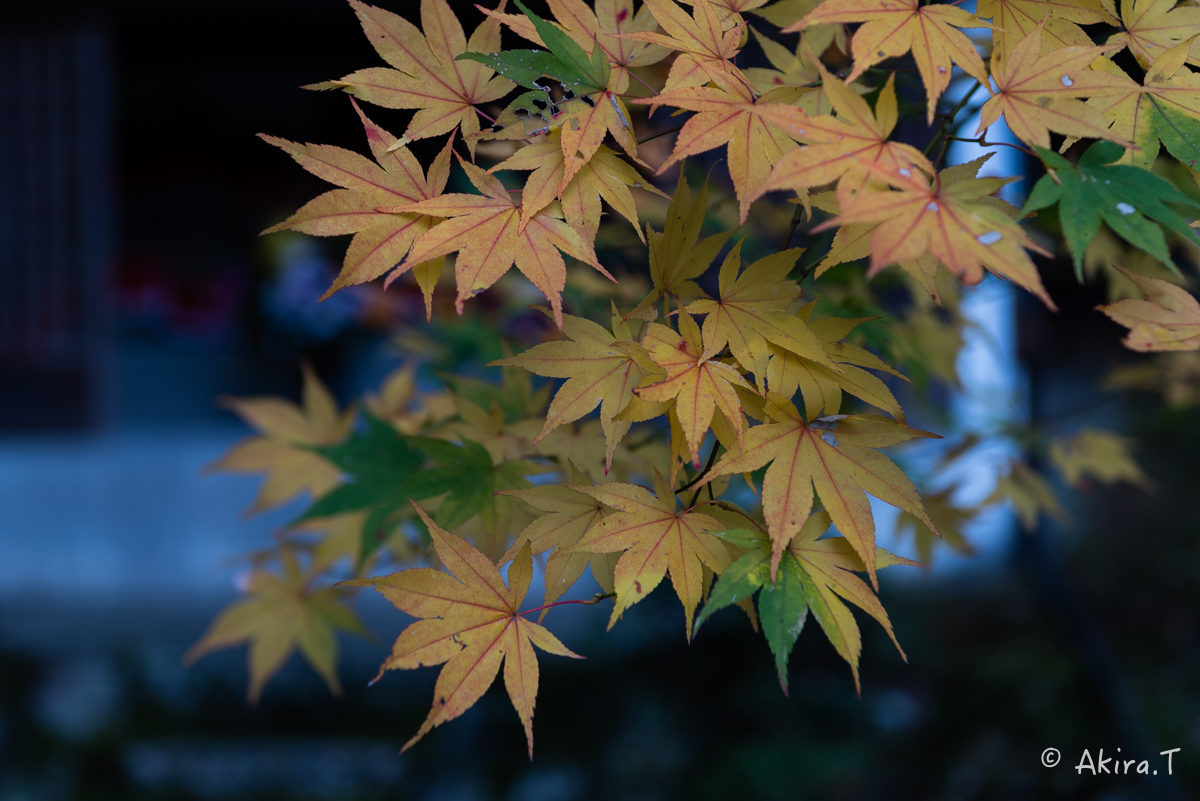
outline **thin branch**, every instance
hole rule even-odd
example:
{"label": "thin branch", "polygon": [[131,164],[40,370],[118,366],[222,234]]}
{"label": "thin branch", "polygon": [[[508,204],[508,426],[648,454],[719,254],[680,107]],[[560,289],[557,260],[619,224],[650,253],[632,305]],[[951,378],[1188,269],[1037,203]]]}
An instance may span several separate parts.
{"label": "thin branch", "polygon": [[783,246],[780,248],[780,252],[787,250],[791,246],[791,241],[799,224],[803,208],[803,204],[797,203]]}
{"label": "thin branch", "polygon": [[984,147],[1003,146],[1013,148],[1036,158],[1037,156],[1035,152],[1028,148],[1012,143],[995,141],[991,142],[986,141],[986,133],[976,138],[967,138],[955,136],[949,136],[947,140],[969,143],[974,143]]}
{"label": "thin branch", "polygon": [[940,131],[934,133],[934,135],[922,151],[924,155],[928,156],[937,142],[947,133],[947,127],[941,122],[944,120],[951,125],[958,113],[962,111],[966,106],[975,93],[983,84],[977,79],[976,79],[972,87],[967,91],[948,115],[938,115]]}
{"label": "thin branch", "polygon": [[589,600],[572,600],[560,601],[545,605],[519,613],[517,616],[524,616],[554,607],[571,604],[590,605],[594,605],[604,600],[616,597],[617,593],[597,593]]}

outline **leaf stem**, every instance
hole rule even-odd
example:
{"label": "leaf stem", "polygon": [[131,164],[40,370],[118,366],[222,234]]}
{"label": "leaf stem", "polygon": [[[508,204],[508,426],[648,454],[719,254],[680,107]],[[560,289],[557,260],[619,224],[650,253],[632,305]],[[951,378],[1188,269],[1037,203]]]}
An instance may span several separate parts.
{"label": "leaf stem", "polygon": [[496,124],[497,120],[493,117],[488,114],[477,107],[473,107],[477,114],[483,117],[494,125]]}
{"label": "leaf stem", "polygon": [[517,616],[524,616],[554,607],[571,604],[594,605],[604,600],[616,597],[617,593],[596,593],[590,600],[573,600],[559,601],[545,605],[519,613]]}
{"label": "leaf stem", "polygon": [[637,144],[642,144],[665,135],[676,132],[682,129],[683,124],[679,125],[650,135],[637,140]]}
{"label": "leaf stem", "polygon": [[710,500],[708,501],[703,501],[690,508],[692,509],[707,505],[714,505],[726,510],[740,515],[750,521],[758,530],[764,534],[768,534],[767,530],[750,515],[739,507],[727,501],[721,500]]}
{"label": "leaf stem", "polygon": [[[676,495],[689,489],[699,483],[711,469],[715,463],[717,451],[719,446],[719,442],[714,442],[713,447],[710,453],[705,467],[687,483],[674,491]],[[693,503],[695,499],[693,496]]]}
{"label": "leaf stem", "polygon": [[646,82],[646,81],[636,74],[631,69],[627,69],[628,74],[635,79],[651,92],[652,96],[660,93]]}

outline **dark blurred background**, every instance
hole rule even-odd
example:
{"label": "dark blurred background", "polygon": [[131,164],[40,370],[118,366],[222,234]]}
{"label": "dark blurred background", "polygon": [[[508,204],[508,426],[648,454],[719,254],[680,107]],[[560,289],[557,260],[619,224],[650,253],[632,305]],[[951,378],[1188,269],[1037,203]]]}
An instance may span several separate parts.
{"label": "dark blurred background", "polygon": [[[334,0],[210,0],[203,2],[7,0],[0,9],[0,801],[73,799],[714,799],[1186,799],[1200,789],[1200,508],[1196,501],[1200,423],[1194,411],[1165,411],[1150,397],[1094,403],[1096,379],[1120,359],[1119,330],[1091,310],[1102,297],[1076,287],[1065,264],[1042,264],[1062,313],[1016,303],[1016,373],[1027,416],[1070,427],[1095,419],[1140,437],[1139,458],[1159,488],[1153,496],[1126,485],[1074,497],[1070,530],[1048,524],[1024,535],[1007,518],[990,527],[991,547],[974,565],[884,581],[883,598],[909,660],[904,664],[878,627],[864,618],[863,697],[823,635],[810,624],[793,653],[790,699],[781,695],[766,646],[733,611],[717,615],[692,645],[685,644],[677,602],[662,589],[605,635],[606,612],[578,607],[555,613],[550,625],[586,662],[543,658],[534,763],[526,759],[519,723],[499,685],[471,712],[398,755],[427,712],[436,670],[391,675],[372,689],[365,686],[404,621],[386,605],[364,597],[361,610],[380,639],[344,642],[344,698],[334,700],[308,668],[294,659],[254,709],[245,705],[244,651],[219,653],[186,670],[180,656],[233,594],[238,556],[265,544],[296,508],[244,519],[256,481],[200,471],[248,432],[215,404],[219,394],[298,394],[298,360],[307,357],[346,402],[403,360],[392,336],[399,326],[422,327],[420,300],[410,287],[345,292],[317,306],[340,261],[342,242],[256,237],[323,188],[255,133],[363,149],[346,96],[298,89],[377,62],[348,7]],[[1083,749],[1151,761],[1158,777],[1076,774]],[[403,129],[404,113],[371,110],[394,133]],[[1063,752],[1056,769],[1039,764],[1048,746]],[[1171,778],[1159,752],[1176,747]],[[468,31],[480,16],[460,2]],[[416,3],[389,6],[415,18]]]}

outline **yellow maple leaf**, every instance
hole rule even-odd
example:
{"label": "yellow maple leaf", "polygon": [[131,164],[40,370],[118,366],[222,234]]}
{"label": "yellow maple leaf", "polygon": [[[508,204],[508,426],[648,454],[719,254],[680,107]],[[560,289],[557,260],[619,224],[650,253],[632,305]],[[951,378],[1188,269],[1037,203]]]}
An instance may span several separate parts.
{"label": "yellow maple leaf", "polygon": [[[415,240],[430,229],[434,219],[424,214],[380,212],[380,207],[426,200],[442,194],[449,176],[451,139],[431,165],[427,177],[407,147],[391,148],[399,140],[373,122],[354,104],[362,120],[376,164],[352,151],[329,145],[300,144],[260,134],[261,139],[288,152],[304,169],[340,187],[320,195],[283,222],[264,230],[263,235],[289,229],[320,237],[354,233],[340,273],[321,300],[343,287],[368,282],[391,270]],[[425,296],[427,318],[431,313],[432,292],[444,261],[437,259],[415,266],[414,273]]]}
{"label": "yellow maple leaf", "polygon": [[1078,26],[1103,23],[1115,26],[1120,23],[1099,0],[979,0],[976,13],[979,17],[991,19],[993,23],[993,69],[1007,59],[1016,45],[1044,21],[1044,32],[1041,42],[1041,53],[1070,46],[1090,47],[1093,43],[1090,36]]}
{"label": "yellow maple leaf", "polygon": [[630,421],[613,420],[632,401],[634,389],[663,374],[640,343],[634,342],[629,328],[613,307],[612,333],[588,319],[565,315],[560,328],[569,340],[539,344],[517,356],[492,362],[488,366],[519,366],[537,375],[567,379],[557,392],[547,412],[544,425],[533,441],[535,445],[559,426],[573,422],[601,406],[600,419],[606,440],[605,473],[611,468],[614,450],[631,426]]}
{"label": "yellow maple leaf", "polygon": [[339,629],[366,636],[366,631],[353,611],[342,603],[343,592],[334,588],[316,589],[311,588],[312,575],[305,575],[289,549],[282,552],[282,574],[256,569],[247,582],[247,599],[232,604],[219,615],[202,638],[187,651],[184,661],[190,663],[213,651],[249,642],[248,661],[250,680],[248,696],[251,703],[257,703],[265,684],[278,672],[297,649],[324,680],[333,693],[340,695],[341,689],[336,673],[338,649],[336,635]]}
{"label": "yellow maple leaf", "polygon": [[1087,427],[1070,436],[1057,438],[1050,444],[1049,459],[1070,486],[1081,488],[1087,480],[1094,479],[1104,484],[1113,484],[1121,480],[1146,489],[1151,488],[1151,483],[1131,453],[1131,440],[1110,431]]}
{"label": "yellow maple leaf", "polygon": [[389,277],[389,282],[414,266],[457,251],[455,267],[457,290],[456,308],[461,316],[465,300],[492,286],[514,264],[549,299],[557,325],[562,326],[562,292],[565,286],[566,270],[560,251],[588,264],[611,280],[617,281],[599,264],[591,244],[585,241],[566,223],[544,210],[524,225],[520,223],[521,210],[498,179],[460,157],[459,161],[471,182],[483,195],[445,194],[430,200],[389,207],[387,211],[427,214],[448,219],[434,226],[414,243],[408,255]]}
{"label": "yellow maple leaf", "polygon": [[1145,296],[1145,300],[1129,298],[1096,307],[1119,324],[1131,329],[1123,341],[1125,347],[1138,351],[1175,351],[1200,349],[1200,304],[1193,295],[1184,289],[1161,279],[1142,276],[1113,264],[1113,266],[1133,282]]}
{"label": "yellow maple leaf", "polygon": [[221,402],[261,434],[242,441],[206,469],[248,473],[266,473],[266,478],[249,512],[254,513],[285,503],[306,491],[316,498],[338,485],[341,476],[336,466],[304,446],[331,445],[344,439],[353,423],[354,413],[352,407],[339,414],[333,396],[306,363],[303,368],[303,408],[276,397],[223,398]]}
{"label": "yellow maple leaf", "polygon": [[568,486],[618,511],[594,523],[572,549],[587,553],[607,553],[624,552],[616,564],[614,581],[617,597],[609,624],[610,629],[626,610],[650,593],[668,573],[685,612],[687,637],[691,639],[693,614],[705,590],[703,566],[719,575],[730,562],[730,556],[723,543],[710,533],[723,528],[717,520],[705,514],[678,508],[676,499],[666,479],[655,468],[654,477],[655,493],[637,485],[613,483]]}
{"label": "yellow maple leaf", "polygon": [[[1176,4],[1176,0],[1130,0],[1121,4],[1121,21],[1126,30],[1112,35],[1108,41],[1123,47],[1127,46],[1142,67],[1147,68],[1163,54],[1181,41],[1200,34],[1200,8],[1186,3]],[[1188,60],[1200,65],[1200,58],[1191,54]]]}
{"label": "yellow maple leaf", "polygon": [[927,93],[927,122],[932,123],[939,98],[949,85],[953,63],[984,85],[988,85],[988,74],[975,46],[959,28],[987,28],[992,26],[968,11],[955,6],[938,4],[921,5],[918,0],[825,0],[802,19],[784,29],[784,33],[796,32],[819,24],[864,22],[850,41],[854,65],[846,80],[852,81],[869,68],[886,59],[902,56],[911,50]]}
{"label": "yellow maple leaf", "polygon": [[1069,46],[1040,55],[1043,21],[1013,48],[1011,57],[998,64],[993,60],[993,75],[998,92],[983,105],[977,133],[982,133],[1002,116],[1014,135],[1027,143],[1048,149],[1050,145],[1049,130],[1074,136],[1111,139],[1128,145],[1112,132],[1100,112],[1077,99],[1122,93],[1130,82],[1127,76],[1088,68],[1096,59],[1120,48],[1114,44],[1089,47]]}
{"label": "yellow maple leaf", "polygon": [[422,31],[399,15],[355,0],[349,0],[369,41],[391,68],[369,68],[357,71],[338,80],[309,85],[310,89],[340,89],[375,105],[398,109],[417,109],[400,143],[436,136],[460,127],[470,149],[474,154],[474,139],[470,136],[480,130],[475,105],[498,100],[512,90],[514,84],[478,62],[456,60],[457,56],[467,51],[488,53],[499,51],[501,44],[499,21],[486,19],[467,40],[459,21],[445,0],[420,0]]}
{"label": "yellow maple leaf", "polygon": [[895,464],[875,450],[920,437],[936,436],[884,418],[837,415],[816,418],[808,423],[787,398],[769,392],[764,409],[771,422],[747,430],[741,451],[727,453],[719,459],[704,481],[721,475],[751,472],[771,462],[765,475],[762,492],[763,510],[773,547],[771,567],[773,577],[785,548],[800,531],[813,508],[814,488],[839,531],[865,561],[872,583],[876,585],[875,532],[874,520],[866,493],[912,514],[936,532],[936,525],[929,519],[911,482]]}
{"label": "yellow maple leaf", "polygon": [[663,91],[679,88],[701,86],[711,82],[722,89],[735,84],[750,85],[748,79],[731,61],[739,52],[745,22],[739,22],[727,30],[723,27],[721,11],[713,0],[695,0],[691,17],[672,0],[646,0],[646,5],[665,33],[643,31],[620,34],[625,39],[659,46],[678,53],[670,69]]}
{"label": "yellow maple leaf", "polygon": [[743,415],[735,386],[754,392],[753,387],[732,367],[716,359],[718,351],[712,342],[704,339],[700,329],[685,309],[679,311],[680,334],[659,323],[649,323],[643,342],[652,360],[667,373],[664,381],[635,389],[635,393],[642,399],[661,403],[675,399],[674,410],[682,427],[694,466],[699,468],[699,450],[710,426],[715,410],[719,409],[734,428],[740,445],[743,432]]}
{"label": "yellow maple leaf", "polygon": [[533,753],[532,721],[538,686],[538,665],[533,646],[551,654],[580,658],[543,627],[526,619],[519,610],[532,578],[532,558],[528,543],[520,550],[509,569],[507,588],[496,567],[468,542],[438,527],[417,503],[412,504],[428,528],[437,556],[450,573],[430,568],[413,568],[382,577],[352,580],[341,585],[372,587],[405,613],[419,619],[400,634],[379,672],[444,664],[435,685],[433,706],[423,725],[401,750],[406,750],[434,728],[463,714],[487,691],[503,663],[505,687],[525,729],[530,759]]}

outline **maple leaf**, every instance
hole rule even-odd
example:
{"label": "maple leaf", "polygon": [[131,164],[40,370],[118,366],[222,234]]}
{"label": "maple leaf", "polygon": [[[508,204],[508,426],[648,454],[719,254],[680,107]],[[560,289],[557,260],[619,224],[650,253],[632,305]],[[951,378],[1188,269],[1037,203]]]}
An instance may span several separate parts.
{"label": "maple leaf", "polygon": [[1152,484],[1133,457],[1130,447],[1132,440],[1109,431],[1087,427],[1069,437],[1056,438],[1051,444],[1048,454],[1051,462],[1069,485],[1080,489],[1093,479],[1103,484],[1114,484],[1120,480],[1151,490]]}
{"label": "maple leaf", "polygon": [[[686,157],[727,145],[729,170],[739,202],[740,222],[745,223],[752,200],[761,194],[760,188],[770,173],[772,165],[796,146],[785,130],[773,123],[778,115],[770,114],[780,99],[775,93],[756,99],[749,86],[741,83],[729,83],[719,88],[704,86],[681,86],[661,93],[652,98],[631,100],[637,104],[668,105],[697,113],[684,124],[676,140],[672,154],[658,169],[659,174]],[[778,106],[780,112],[792,106]]]}
{"label": "maple leaf", "polygon": [[434,728],[463,714],[485,693],[504,663],[504,683],[526,733],[530,758],[533,752],[532,722],[538,686],[538,665],[533,645],[550,654],[579,658],[545,628],[524,618],[519,610],[532,578],[532,559],[528,543],[521,549],[509,569],[507,588],[496,567],[466,541],[440,528],[417,503],[412,504],[429,529],[435,552],[449,573],[430,568],[413,568],[382,577],[351,580],[340,585],[372,587],[404,613],[419,618],[399,635],[389,658],[380,667],[380,672],[444,664],[435,686],[433,707],[419,730],[403,747],[405,751]]}
{"label": "maple leaf", "polygon": [[342,694],[336,670],[338,652],[336,633],[338,629],[369,637],[354,612],[342,603],[344,592],[331,588],[313,590],[310,585],[313,575],[306,575],[289,549],[281,552],[282,574],[276,574],[262,569],[253,571],[247,583],[247,598],[230,605],[215,619],[204,636],[187,651],[183,659],[188,665],[213,651],[249,642],[248,663],[250,678],[248,696],[250,703],[256,704],[266,683],[278,672],[297,648],[336,696]]}
{"label": "maple leaf", "polygon": [[[424,461],[424,456],[408,447],[407,440],[386,423],[367,414],[365,430],[337,445],[313,448],[315,452],[335,466],[341,477],[339,484],[321,495],[295,523],[299,523],[362,511],[359,546],[356,550],[356,566],[360,566],[374,553],[387,529],[395,524],[398,511],[406,507],[408,494],[414,491],[407,486],[417,474]],[[430,496],[417,493],[418,498]]]}
{"label": "maple leaf", "polygon": [[964,537],[962,533],[963,528],[973,517],[975,511],[961,508],[953,503],[954,488],[924,495],[923,501],[927,514],[939,526],[937,534],[908,512],[901,512],[896,524],[897,535],[902,538],[911,535],[913,539],[919,561],[926,567],[932,566],[935,545],[944,546],[963,556],[973,556],[977,552]]}
{"label": "maple leaf", "polygon": [[335,399],[307,364],[303,364],[303,407],[275,397],[239,398],[223,398],[221,403],[262,434],[239,442],[226,455],[205,469],[266,474],[266,478],[248,513],[255,513],[285,503],[305,491],[318,497],[340,483],[338,470],[306,446],[334,444],[349,434],[355,412],[350,408],[339,414]]}
{"label": "maple leaf", "polygon": [[636,187],[669,198],[650,183],[643,184],[637,172],[613,151],[602,146],[583,164],[562,190],[565,164],[560,143],[554,139],[561,132],[552,132],[545,141],[534,142],[521,148],[511,157],[491,168],[489,172],[504,170],[533,170],[526,180],[522,193],[521,215],[522,225],[560,196],[565,220],[585,242],[594,241],[599,227],[601,212],[601,198],[631,223],[644,242],[636,206],[629,187]]}
{"label": "maple leaf", "polygon": [[1146,300],[1127,298],[1097,308],[1119,324],[1131,329],[1122,344],[1137,351],[1179,351],[1200,349],[1200,304],[1190,292],[1163,280],[1140,275],[1113,265],[1139,288]]}
{"label": "maple leaf", "polygon": [[774,69],[753,67],[743,70],[757,93],[764,94],[781,87],[802,88],[806,90],[795,102],[807,112],[813,114],[826,113],[829,109],[822,89],[818,52],[826,48],[814,47],[809,34],[802,34],[795,53],[751,26],[750,31]]}
{"label": "maple leaf", "polygon": [[[670,54],[669,48],[653,45],[646,46],[624,38],[620,34],[638,32],[652,32],[657,26],[648,6],[643,4],[636,12],[631,13],[632,4],[618,0],[596,0],[594,10],[580,0],[548,0],[548,5],[560,28],[581,48],[599,47],[610,63],[611,73],[608,85],[614,93],[623,94],[628,90],[630,68],[653,65]],[[538,45],[547,46],[528,16],[507,14],[483,9],[484,13],[498,19],[522,37]]]}
{"label": "maple leaf", "polygon": [[684,608],[687,637],[691,639],[693,615],[705,589],[702,565],[719,575],[731,561],[723,543],[710,533],[723,527],[712,516],[677,508],[676,498],[665,478],[655,468],[653,493],[640,486],[614,482],[597,485],[567,485],[618,511],[594,523],[572,549],[587,553],[612,553],[624,551],[615,568],[615,589],[617,597],[609,624],[610,629],[626,610],[651,592],[669,571],[673,586]]}
{"label": "maple leaf", "polygon": [[1045,478],[1034,469],[1023,463],[1014,464],[1009,474],[1000,478],[992,494],[982,502],[983,506],[999,503],[1007,503],[1011,505],[1023,530],[1031,531],[1035,528],[1040,515],[1045,514],[1063,523],[1067,522],[1067,516],[1053,490]]}
{"label": "maple leaf", "polygon": [[705,294],[693,280],[706,271],[733,231],[722,232],[698,240],[706,217],[708,193],[707,181],[693,198],[682,169],[668,211],[663,232],[656,232],[647,225],[647,232],[652,289],[627,318],[643,318],[648,312],[650,320],[655,318],[654,304],[664,295],[674,295],[678,298],[695,298]]}
{"label": "maple leaf", "polygon": [[874,560],[875,536],[874,520],[866,493],[902,510],[910,512],[936,531],[936,527],[928,518],[911,482],[895,464],[873,449],[894,445],[919,437],[938,437],[880,417],[834,415],[806,421],[787,398],[768,392],[764,411],[774,421],[747,430],[743,449],[723,455],[700,485],[720,475],[751,472],[771,462],[766,472],[762,492],[763,510],[772,542],[771,569],[774,577],[784,550],[801,529],[812,510],[815,489],[837,528],[865,560],[873,585],[876,581]]}
{"label": "maple leaf", "polygon": [[592,247],[563,221],[546,213],[540,213],[521,226],[521,207],[513,202],[508,192],[498,179],[459,157],[459,162],[471,182],[483,195],[448,194],[429,200],[390,207],[387,211],[428,214],[449,219],[437,224],[414,243],[410,252],[389,278],[389,282],[415,265],[454,252],[458,253],[455,265],[457,291],[456,308],[461,316],[465,300],[490,287],[514,264],[549,299],[557,325],[562,325],[561,295],[565,285],[566,268],[559,251],[589,264],[612,281],[616,281],[599,263]]}
{"label": "maple leaf", "polygon": [[[501,564],[514,559],[521,548],[530,547],[534,555],[554,549],[544,568],[545,589],[544,605],[552,604],[578,580],[595,555],[570,550],[607,511],[599,501],[568,486],[589,484],[591,480],[568,459],[565,473],[566,483],[539,486],[518,490],[504,490],[503,494],[517,498],[543,514],[518,533],[512,546],[499,560]],[[605,579],[604,570],[594,570],[598,582]]]}
{"label": "maple leaf", "polygon": [[1122,93],[1129,84],[1127,76],[1089,69],[1089,65],[1099,57],[1120,48],[1114,44],[1091,47],[1069,46],[1040,55],[1044,20],[1014,47],[1010,58],[991,65],[998,92],[983,105],[977,133],[982,133],[1002,116],[1014,135],[1027,143],[1044,148],[1050,147],[1049,130],[1075,136],[1117,139],[1100,112],[1076,98]]}
{"label": "maple leaf", "polygon": [[[570,181],[598,150],[606,133],[610,132],[630,157],[637,161],[637,146],[624,103],[616,93],[608,91],[610,64],[602,49],[593,42],[591,55],[559,28],[531,13],[520,1],[516,3],[534,27],[538,37],[551,51],[507,51],[496,55],[465,53],[460,58],[476,60],[489,65],[521,85],[535,90],[515,100],[493,127],[493,134],[499,126],[510,127],[507,114],[526,120],[537,118],[544,122],[533,133],[559,129],[564,168],[557,191],[560,196]],[[549,93],[549,88],[540,82],[546,75],[562,84],[565,97],[572,102],[554,102]],[[522,125],[526,136],[533,135]],[[582,99],[574,100],[577,94],[585,95]]]}
{"label": "maple leaf", "polygon": [[1023,214],[1058,203],[1060,226],[1074,256],[1077,275],[1081,275],[1083,252],[1098,230],[1102,220],[1116,233],[1130,243],[1155,257],[1178,274],[1161,227],[1151,220],[1163,225],[1195,244],[1200,244],[1200,237],[1166,202],[1177,203],[1200,209],[1200,204],[1178,190],[1167,181],[1141,168],[1111,163],[1117,161],[1124,152],[1118,144],[1097,141],[1087,149],[1075,166],[1053,151],[1039,149],[1038,154],[1055,175],[1044,175],[1035,186],[1022,210]]}
{"label": "maple leaf", "polygon": [[883,371],[903,380],[909,380],[868,351],[858,346],[840,341],[857,326],[870,318],[850,319],[832,317],[812,319],[812,304],[797,315],[820,341],[828,360],[835,364],[835,369],[775,345],[770,345],[771,357],[766,373],[768,390],[785,397],[791,398],[798,389],[802,391],[807,417],[812,420],[821,415],[833,415],[840,412],[843,391],[855,396],[891,415],[901,422],[905,420],[904,412],[886,384],[863,368]]}
{"label": "maple leaf", "polygon": [[[727,568],[710,591],[706,605],[696,620],[695,629],[713,612],[746,598],[759,591],[758,612],[763,632],[774,656],[782,690],[788,694],[787,669],[789,655],[811,610],[836,650],[849,664],[860,692],[858,665],[861,648],[861,635],[851,612],[841,599],[848,600],[863,609],[880,623],[903,656],[886,612],[870,588],[852,573],[866,571],[862,561],[842,536],[820,539],[832,522],[827,512],[820,511],[808,518],[782,558],[775,578],[771,579],[772,543],[765,533],[746,529],[720,532],[715,535],[737,546],[752,549]],[[902,564],[912,566],[918,564],[876,547],[874,564],[876,569]]]}
{"label": "maple leaf", "polygon": [[[1152,166],[1160,151],[1160,141],[1173,156],[1185,164],[1194,167],[1200,162],[1200,77],[1184,66],[1192,38],[1177,45],[1159,57],[1146,72],[1142,86],[1129,79],[1123,92],[1088,100],[1087,105],[1100,111],[1109,123],[1111,132],[1118,138],[1133,142],[1138,147],[1126,150],[1120,161],[1147,168]],[[1106,60],[1104,67],[1113,74],[1124,75],[1120,68]]]}
{"label": "maple leaf", "polygon": [[716,4],[708,0],[695,0],[691,17],[672,0],[646,0],[646,5],[665,33],[641,31],[620,34],[622,38],[665,48],[678,54],[671,66],[664,88],[666,92],[677,88],[701,86],[711,82],[721,89],[733,84],[750,85],[748,79],[731,61],[740,50],[741,36],[746,23],[740,22],[725,30]]}
{"label": "maple leaf", "polygon": [[[288,152],[306,170],[342,188],[321,194],[283,222],[264,230],[263,235],[288,229],[322,237],[355,233],[345,256],[342,269],[322,300],[344,286],[365,283],[382,275],[400,261],[416,239],[429,230],[434,221],[429,215],[379,212],[379,207],[428,200],[441,194],[449,178],[451,139],[432,164],[427,177],[422,175],[421,166],[406,147],[391,148],[399,140],[373,122],[352,102],[362,121],[377,165],[355,152],[328,145],[300,144],[260,134],[261,139]],[[415,266],[414,272],[425,298],[427,318],[431,315],[432,292],[444,260],[437,259]]]}
{"label": "maple leaf", "polygon": [[724,259],[719,276],[720,300],[698,300],[686,307],[689,313],[707,315],[702,327],[702,338],[715,353],[727,346],[744,369],[754,374],[759,391],[764,389],[770,352],[767,341],[823,365],[834,372],[842,372],[831,360],[821,343],[801,318],[784,313],[791,302],[801,295],[798,283],[787,280],[787,275],[804,249],[795,248],[768,256],[755,262],[739,275],[741,240]]}
{"label": "maple leaf", "polygon": [[630,403],[635,388],[644,384],[648,378],[663,374],[642,345],[633,341],[629,328],[613,307],[612,334],[598,324],[583,318],[565,315],[560,328],[570,340],[538,344],[518,356],[491,362],[488,366],[519,366],[541,376],[567,379],[556,394],[546,414],[545,424],[533,441],[536,445],[558,426],[573,422],[601,406],[600,419],[607,444],[605,463],[605,473],[611,468],[613,453],[617,444],[630,429],[629,421],[614,421],[614,417]]}
{"label": "maple leaf", "polygon": [[905,266],[928,254],[936,258],[965,285],[979,284],[984,275],[984,268],[1027,289],[1041,299],[1050,309],[1055,309],[1025,249],[1041,251],[1018,226],[1007,203],[991,195],[1013,179],[975,177],[989,156],[942,170],[931,185],[918,173],[888,172],[876,167],[872,169],[899,191],[883,192],[866,191],[844,198],[841,215],[814,230],[855,223],[878,224],[870,231],[870,277],[895,262]]}
{"label": "maple leaf", "polygon": [[795,138],[808,144],[783,155],[775,164],[769,177],[749,199],[756,199],[768,191],[786,189],[798,191],[838,181],[840,193],[863,189],[871,174],[866,165],[875,164],[898,172],[919,169],[931,175],[936,171],[926,157],[910,145],[888,140],[898,120],[898,109],[892,74],[879,94],[874,113],[858,93],[820,66],[824,90],[838,116],[810,116],[801,109],[779,106],[771,110],[771,119]]}
{"label": "maple leaf", "polygon": [[883,60],[900,56],[911,50],[927,93],[927,122],[933,122],[938,100],[949,84],[954,63],[985,86],[989,83],[987,72],[975,46],[958,28],[987,28],[992,26],[962,8],[942,4],[920,5],[918,0],[825,0],[801,20],[783,29],[784,34],[799,31],[815,25],[834,23],[864,22],[851,39],[854,67],[845,80],[852,81],[869,68]]}
{"label": "maple leaf", "polygon": [[976,13],[979,17],[991,19],[993,23],[993,68],[1007,59],[1015,46],[1045,19],[1044,32],[1041,42],[1041,53],[1069,46],[1091,47],[1093,43],[1090,36],[1078,26],[1105,23],[1116,26],[1119,22],[1100,0],[993,0],[980,0]]}
{"label": "maple leaf", "polygon": [[739,445],[742,441],[743,427],[741,404],[734,390],[735,386],[754,392],[753,388],[735,369],[716,358],[720,348],[703,337],[700,329],[686,310],[679,310],[679,333],[659,323],[648,323],[643,343],[654,362],[666,372],[665,381],[634,389],[635,393],[644,400],[663,402],[675,399],[675,410],[690,450],[694,467],[699,467],[699,451],[715,413],[718,408],[735,430]]}
{"label": "maple leaf", "polygon": [[399,144],[443,134],[459,126],[473,155],[475,141],[469,137],[480,130],[475,106],[500,99],[512,89],[512,83],[482,64],[456,61],[456,57],[468,49],[478,52],[493,52],[500,49],[500,26],[495,20],[485,20],[474,32],[468,42],[457,18],[445,0],[421,0],[422,31],[399,15],[355,0],[349,0],[368,39],[379,54],[392,68],[377,67],[359,70],[340,79],[310,85],[304,88],[319,90],[340,89],[375,105],[398,109],[417,109]]}
{"label": "maple leaf", "polygon": [[[1142,67],[1147,68],[1163,54],[1181,41],[1200,34],[1200,8],[1182,2],[1176,7],[1176,0],[1132,0],[1121,3],[1121,21],[1126,30],[1114,34],[1108,39],[1109,43],[1127,46]],[[1200,58],[1189,55],[1188,60],[1200,65]]]}
{"label": "maple leaf", "polygon": [[364,406],[371,415],[390,424],[401,434],[412,435],[426,427],[443,421],[454,414],[451,397],[446,392],[423,392],[418,390],[416,378],[416,362],[409,361],[391,373],[384,381],[377,394],[367,394],[364,398]]}

